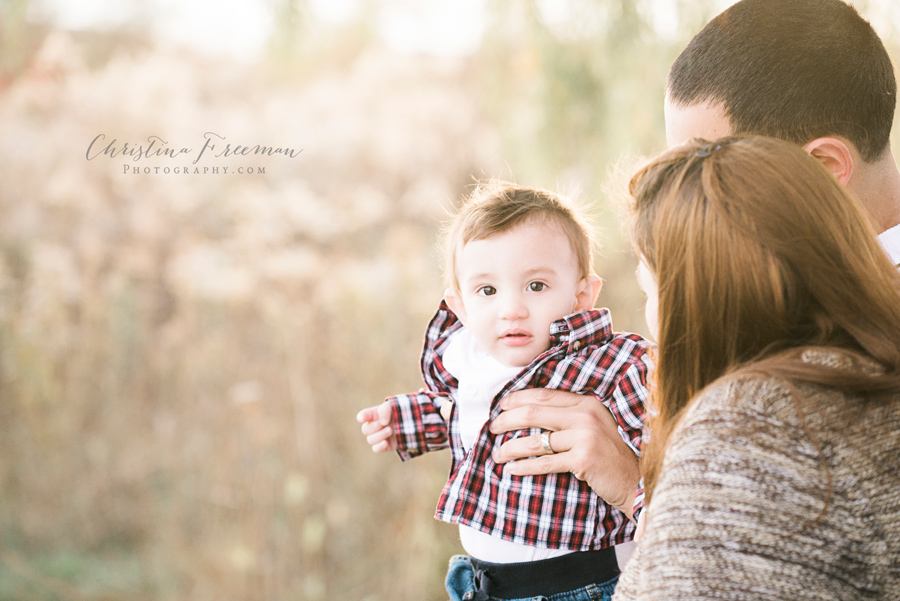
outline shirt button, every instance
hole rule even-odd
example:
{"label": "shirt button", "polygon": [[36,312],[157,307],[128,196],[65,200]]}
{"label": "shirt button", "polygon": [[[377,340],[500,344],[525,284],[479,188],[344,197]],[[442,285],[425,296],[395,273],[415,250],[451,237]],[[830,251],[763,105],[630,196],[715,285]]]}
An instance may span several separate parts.
{"label": "shirt button", "polygon": [[474,384],[468,384],[464,387],[465,389],[466,394],[473,396],[477,394],[478,390],[477,386]]}
{"label": "shirt button", "polygon": [[572,346],[575,351],[577,351],[581,348],[582,344],[580,341],[575,341]]}

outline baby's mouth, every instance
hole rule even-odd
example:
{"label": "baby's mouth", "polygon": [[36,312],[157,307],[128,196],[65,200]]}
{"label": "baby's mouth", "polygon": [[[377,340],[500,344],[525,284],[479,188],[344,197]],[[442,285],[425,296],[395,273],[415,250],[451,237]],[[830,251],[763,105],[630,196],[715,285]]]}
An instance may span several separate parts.
{"label": "baby's mouth", "polygon": [[527,344],[532,339],[532,335],[527,331],[520,329],[510,329],[502,333],[500,339],[503,343],[512,346],[518,346]]}

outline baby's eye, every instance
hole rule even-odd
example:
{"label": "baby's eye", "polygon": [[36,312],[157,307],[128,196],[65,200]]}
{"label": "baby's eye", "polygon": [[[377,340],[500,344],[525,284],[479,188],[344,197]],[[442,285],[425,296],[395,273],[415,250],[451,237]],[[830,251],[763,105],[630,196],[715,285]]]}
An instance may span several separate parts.
{"label": "baby's eye", "polygon": [[478,291],[479,294],[486,296],[491,296],[497,293],[496,289],[492,286],[482,286]]}
{"label": "baby's eye", "polygon": [[546,284],[539,282],[531,282],[527,287],[529,291],[535,292],[539,292],[543,290],[546,286]]}

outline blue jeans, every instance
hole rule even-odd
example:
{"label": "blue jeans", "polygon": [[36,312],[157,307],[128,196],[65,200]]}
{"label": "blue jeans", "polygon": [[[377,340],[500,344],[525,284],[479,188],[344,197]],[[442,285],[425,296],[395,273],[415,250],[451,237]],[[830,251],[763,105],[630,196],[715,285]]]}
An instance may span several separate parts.
{"label": "blue jeans", "polygon": [[[451,558],[445,584],[446,589],[450,597],[450,601],[470,601],[475,599],[477,587],[475,580],[475,571],[468,557],[463,555],[456,555]],[[555,594],[551,596],[538,596],[515,599],[499,599],[495,597],[489,597],[490,601],[610,601],[618,579],[618,576],[602,584],[593,584],[574,590]]]}

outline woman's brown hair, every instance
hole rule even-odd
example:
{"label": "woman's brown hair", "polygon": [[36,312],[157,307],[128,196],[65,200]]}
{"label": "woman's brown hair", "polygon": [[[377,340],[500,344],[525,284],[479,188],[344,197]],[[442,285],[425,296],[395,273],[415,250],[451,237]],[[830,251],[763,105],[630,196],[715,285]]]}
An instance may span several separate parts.
{"label": "woman's brown hair", "polygon": [[[864,399],[900,389],[900,277],[878,243],[872,226],[854,199],[818,161],[790,142],[761,137],[733,137],[709,143],[699,140],[664,153],[639,171],[629,182],[634,214],[633,236],[637,250],[657,279],[659,293],[658,360],[649,442],[644,449],[642,465],[648,501],[656,482],[670,434],[697,393],[723,376],[746,372],[785,377],[789,382],[812,381],[860,393]],[[843,353],[853,362],[864,356],[882,365],[884,372],[829,367],[801,360],[803,350],[823,347]]]}

